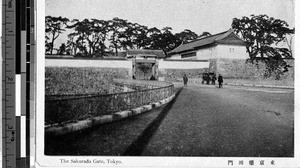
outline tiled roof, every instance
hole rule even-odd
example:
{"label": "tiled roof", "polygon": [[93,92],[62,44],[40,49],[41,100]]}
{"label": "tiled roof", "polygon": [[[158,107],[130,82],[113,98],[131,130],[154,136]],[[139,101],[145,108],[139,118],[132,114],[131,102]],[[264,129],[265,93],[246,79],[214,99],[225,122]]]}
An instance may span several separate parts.
{"label": "tiled roof", "polygon": [[230,30],[213,35],[206,37],[198,39],[192,41],[181,45],[169,52],[168,54],[174,54],[183,52],[188,51],[192,51],[205,46],[213,44],[223,44],[242,45],[246,45],[245,41],[242,40],[234,34],[232,29],[230,29]]}
{"label": "tiled roof", "polygon": [[163,50],[155,50],[139,49],[128,49],[127,52],[127,56],[131,56],[135,55],[133,56],[142,55],[147,55],[151,56],[155,55],[159,58],[165,58],[165,52],[164,54]]}

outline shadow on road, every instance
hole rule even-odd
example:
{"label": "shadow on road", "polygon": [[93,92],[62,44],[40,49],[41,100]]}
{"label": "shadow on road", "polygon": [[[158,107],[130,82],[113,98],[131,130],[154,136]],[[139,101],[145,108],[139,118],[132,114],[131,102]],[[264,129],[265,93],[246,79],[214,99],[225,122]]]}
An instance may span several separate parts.
{"label": "shadow on road", "polygon": [[181,88],[176,92],[175,96],[172,101],[167,104],[162,110],[162,111],[150,124],[142,133],[137,139],[137,140],[132,143],[125,151],[122,155],[125,156],[137,156],[141,155],[143,151],[148,144],[151,138],[155,133],[162,122],[172,107],[183,88]]}

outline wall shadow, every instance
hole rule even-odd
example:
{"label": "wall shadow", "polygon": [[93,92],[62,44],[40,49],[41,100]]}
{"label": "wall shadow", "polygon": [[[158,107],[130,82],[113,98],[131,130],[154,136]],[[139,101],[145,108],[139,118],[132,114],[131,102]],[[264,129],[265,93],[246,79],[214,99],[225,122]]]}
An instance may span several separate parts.
{"label": "wall shadow", "polygon": [[137,139],[137,140],[132,143],[125,151],[122,155],[123,156],[140,156],[150,141],[151,137],[153,136],[164,119],[172,107],[183,88],[181,88],[176,92],[175,96],[172,101],[169,102],[162,110],[162,111],[150,124],[142,133]]}

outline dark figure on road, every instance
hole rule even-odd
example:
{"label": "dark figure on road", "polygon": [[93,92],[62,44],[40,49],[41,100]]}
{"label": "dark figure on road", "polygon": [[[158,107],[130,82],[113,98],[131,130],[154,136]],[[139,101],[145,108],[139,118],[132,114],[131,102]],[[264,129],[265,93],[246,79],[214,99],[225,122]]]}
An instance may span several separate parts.
{"label": "dark figure on road", "polygon": [[150,80],[155,80],[155,77],[152,75],[150,78]]}
{"label": "dark figure on road", "polygon": [[207,83],[205,84],[209,85],[210,83],[211,78],[208,74],[206,78],[207,79]]}
{"label": "dark figure on road", "polygon": [[134,75],[133,74],[132,79],[136,79]]}
{"label": "dark figure on road", "polygon": [[219,74],[218,78],[219,88],[221,88],[222,87],[223,79],[222,75]]}
{"label": "dark figure on road", "polygon": [[202,84],[204,84],[206,80],[206,74],[202,74]]}
{"label": "dark figure on road", "polygon": [[212,85],[215,85],[216,77],[215,73],[214,75],[213,73],[212,80]]}
{"label": "dark figure on road", "polygon": [[188,78],[186,74],[184,74],[183,79],[184,84],[186,87],[188,80]]}

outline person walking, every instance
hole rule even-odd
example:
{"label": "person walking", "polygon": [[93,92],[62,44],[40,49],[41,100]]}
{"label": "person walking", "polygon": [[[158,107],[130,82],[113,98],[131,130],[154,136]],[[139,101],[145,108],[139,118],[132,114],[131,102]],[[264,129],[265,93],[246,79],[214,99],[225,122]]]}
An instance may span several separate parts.
{"label": "person walking", "polygon": [[184,74],[183,79],[184,84],[186,87],[188,80],[188,78],[186,74]]}
{"label": "person walking", "polygon": [[215,85],[216,77],[215,73],[214,75],[213,73],[212,80],[212,85]]}
{"label": "person walking", "polygon": [[206,74],[203,73],[202,76],[202,84],[204,84],[206,80]]}
{"label": "person walking", "polygon": [[155,80],[155,77],[152,75],[150,78],[150,80]]}
{"label": "person walking", "polygon": [[210,83],[211,78],[209,74],[207,76],[207,83],[205,84],[209,85]]}
{"label": "person walking", "polygon": [[222,75],[220,73],[218,77],[219,88],[221,88],[222,87],[223,79]]}

